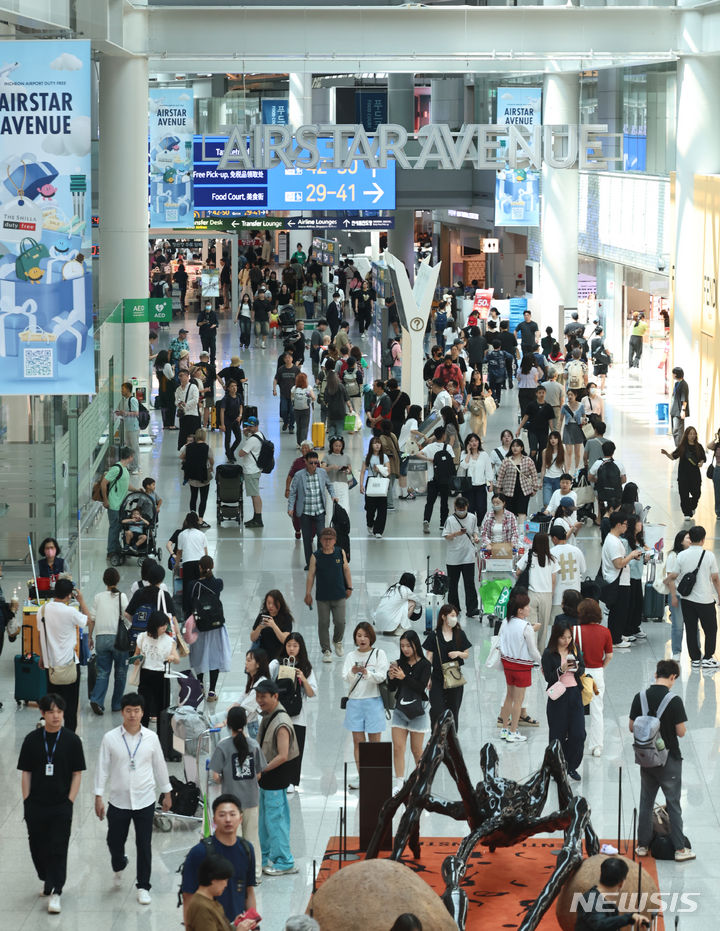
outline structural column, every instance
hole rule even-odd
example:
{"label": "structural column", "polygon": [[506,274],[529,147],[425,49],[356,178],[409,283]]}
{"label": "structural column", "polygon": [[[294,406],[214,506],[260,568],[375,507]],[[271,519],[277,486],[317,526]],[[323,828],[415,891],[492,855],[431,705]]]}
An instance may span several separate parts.
{"label": "structural column", "polygon": [[[99,151],[100,276],[99,291],[101,307],[113,306],[124,298],[145,298],[148,294],[148,64],[144,57],[127,58],[105,55],[100,66]],[[124,371],[115,370],[123,381],[135,376],[145,381],[148,375],[148,326],[140,324],[124,325]]]}
{"label": "structural column", "polygon": [[[540,279],[540,290],[542,301],[540,325],[559,326],[558,309],[560,305],[571,307],[577,306],[578,249],[578,168],[554,169],[544,163],[542,175],[542,208],[541,221],[542,251]],[[543,95],[543,125],[576,125],[579,120],[579,82],[576,74],[554,74],[545,76]],[[567,144],[558,138],[555,154],[558,158],[564,155],[562,147]]]}
{"label": "structural column", "polygon": [[[388,108],[389,122],[403,126],[411,134],[414,130],[414,75],[404,74],[389,74],[388,79]],[[388,231],[388,249],[404,262],[411,285],[414,280],[414,212],[409,209],[400,209],[395,211],[395,228]]]}
{"label": "structural column", "polygon": [[677,95],[677,141],[675,200],[676,204],[674,309],[672,319],[673,363],[683,366],[690,384],[692,412],[695,397],[694,410],[699,413],[700,366],[695,363],[701,358],[700,321],[703,305],[703,266],[702,217],[694,205],[694,175],[699,174],[713,174],[720,171],[720,126],[717,119],[717,89],[720,85],[720,56],[708,57],[683,57],[678,64]]}

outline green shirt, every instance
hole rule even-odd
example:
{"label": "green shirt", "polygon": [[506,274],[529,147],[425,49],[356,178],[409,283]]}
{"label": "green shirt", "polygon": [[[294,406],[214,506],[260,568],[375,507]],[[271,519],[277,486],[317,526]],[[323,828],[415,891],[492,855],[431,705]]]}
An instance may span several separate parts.
{"label": "green shirt", "polygon": [[306,254],[302,251],[295,251],[290,260],[291,263],[297,263],[302,265],[306,264],[307,258]]}
{"label": "green shirt", "polygon": [[636,336],[643,336],[646,331],[648,327],[647,323],[644,321],[640,321],[632,328],[631,335]]}
{"label": "green shirt", "polygon": [[[127,469],[118,462],[110,468],[104,475],[108,485],[108,501],[110,510],[118,511],[121,504],[128,492],[129,484],[129,473]],[[122,470],[118,479],[118,469]]]}

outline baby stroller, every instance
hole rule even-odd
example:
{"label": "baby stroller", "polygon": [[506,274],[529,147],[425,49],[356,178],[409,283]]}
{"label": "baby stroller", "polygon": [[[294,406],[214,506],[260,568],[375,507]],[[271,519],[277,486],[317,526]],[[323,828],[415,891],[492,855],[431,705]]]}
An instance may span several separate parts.
{"label": "baby stroller", "polygon": [[[123,564],[128,556],[136,556],[137,563],[140,567],[146,557],[162,558],[162,553],[157,544],[157,529],[158,517],[155,502],[150,496],[143,492],[137,491],[128,493],[121,504],[119,513],[120,521],[120,553],[111,555],[111,563],[115,566]],[[143,527],[143,533],[147,538],[142,544],[138,545],[134,542],[127,543],[125,536],[127,528],[122,522],[131,517],[134,509],[139,510],[147,525]]]}
{"label": "baby stroller", "polygon": [[284,340],[296,333],[296,318],[295,311],[292,305],[287,305],[280,310],[279,315],[279,320],[281,331],[281,337]]}
{"label": "baby stroller", "polygon": [[223,464],[216,467],[216,488],[217,510],[216,518],[218,528],[222,525],[223,520],[235,520],[242,530],[244,526],[243,519],[243,479],[242,466],[235,464]]}

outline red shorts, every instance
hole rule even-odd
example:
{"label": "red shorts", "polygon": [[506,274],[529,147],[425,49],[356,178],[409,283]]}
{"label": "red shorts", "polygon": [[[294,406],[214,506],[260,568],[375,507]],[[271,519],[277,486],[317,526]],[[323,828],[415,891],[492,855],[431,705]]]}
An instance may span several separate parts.
{"label": "red shorts", "polygon": [[509,685],[521,688],[528,688],[531,684],[532,666],[510,661],[503,658],[502,663],[505,674],[506,682]]}

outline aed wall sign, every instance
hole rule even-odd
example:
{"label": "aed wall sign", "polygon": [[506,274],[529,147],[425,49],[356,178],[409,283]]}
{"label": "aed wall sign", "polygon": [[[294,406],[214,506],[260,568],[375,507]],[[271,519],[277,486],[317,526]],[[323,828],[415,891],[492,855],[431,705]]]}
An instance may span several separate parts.
{"label": "aed wall sign", "polygon": [[[443,170],[457,170],[467,167],[483,170],[550,167],[560,169],[608,170],[614,162],[622,164],[622,156],[606,159],[602,154],[602,138],[610,135],[606,124],[552,125],[467,124],[458,132],[453,132],[447,124],[428,124],[413,135],[398,124],[381,124],[375,133],[367,133],[361,124],[305,124],[293,133],[291,127],[279,125],[259,125],[248,129],[238,126],[232,128],[217,165],[219,170],[266,170],[282,164],[286,169],[349,169],[357,163],[374,170],[388,168],[388,161],[394,161],[398,168],[416,170],[433,167]],[[411,140],[415,140],[411,152],[405,150]]]}

